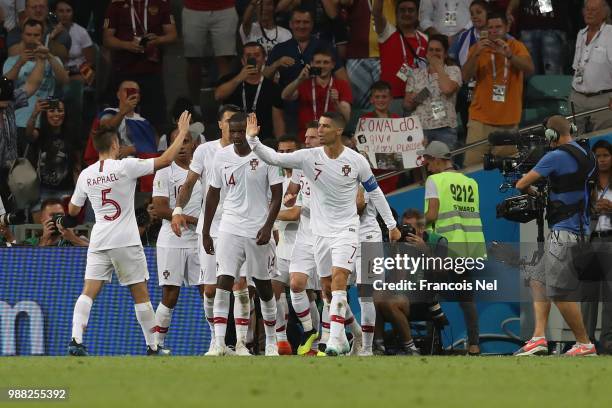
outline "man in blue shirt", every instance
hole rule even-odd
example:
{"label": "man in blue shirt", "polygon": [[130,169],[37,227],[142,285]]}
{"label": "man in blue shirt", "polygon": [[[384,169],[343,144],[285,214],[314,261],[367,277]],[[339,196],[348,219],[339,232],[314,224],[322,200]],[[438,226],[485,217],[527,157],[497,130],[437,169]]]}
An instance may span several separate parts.
{"label": "man in blue shirt", "polygon": [[594,170],[594,164],[589,153],[576,143],[571,135],[571,125],[563,116],[553,116],[546,122],[546,136],[554,150],[546,154],[533,169],[517,182],[516,187],[523,192],[535,193],[532,184],[542,177],[548,178],[550,183],[549,204],[547,208],[547,215],[550,231],[543,260],[530,278],[530,285],[534,299],[535,325],[533,337],[514,355],[529,355],[548,354],[545,332],[552,300],[576,337],[577,343],[564,355],[569,356],[596,355],[595,346],[590,342],[585,329],[578,303],[570,300],[570,296],[578,290],[579,282],[573,271],[573,262],[570,247],[586,235],[589,227],[589,218],[587,217],[588,201],[587,179]]}

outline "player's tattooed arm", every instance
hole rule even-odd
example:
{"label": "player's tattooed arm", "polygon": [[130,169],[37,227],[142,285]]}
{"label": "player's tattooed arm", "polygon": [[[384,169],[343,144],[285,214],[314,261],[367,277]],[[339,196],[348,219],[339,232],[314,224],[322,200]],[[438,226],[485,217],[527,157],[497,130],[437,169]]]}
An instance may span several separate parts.
{"label": "player's tattooed arm", "polygon": [[[180,237],[182,229],[186,229],[189,222],[188,216],[182,214],[182,208],[187,204],[191,197],[195,183],[199,180],[200,176],[196,173],[190,170],[185,181],[180,189],[177,197],[175,211],[173,211],[171,218],[171,228],[176,235]],[[180,211],[176,211],[176,207],[180,209]]]}
{"label": "player's tattooed arm", "polygon": [[207,254],[214,255],[214,248],[213,241],[210,235],[210,230],[215,213],[220,200],[220,188],[217,188],[210,186],[206,195],[205,210],[204,217],[204,221],[202,231],[203,245],[205,250]]}
{"label": "player's tattooed arm", "polygon": [[272,230],[274,223],[277,218],[281,205],[281,201],[283,189],[282,182],[274,185],[270,186],[271,194],[272,192],[271,200],[269,206],[268,215],[265,223],[263,227],[258,231],[257,236],[257,245],[264,245],[268,243],[271,237]]}

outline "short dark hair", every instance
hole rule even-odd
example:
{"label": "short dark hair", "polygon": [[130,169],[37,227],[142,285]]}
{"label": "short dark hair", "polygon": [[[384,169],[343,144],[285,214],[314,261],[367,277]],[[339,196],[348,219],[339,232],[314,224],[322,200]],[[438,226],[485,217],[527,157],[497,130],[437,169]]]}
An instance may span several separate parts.
{"label": "short dark hair", "polygon": [[404,212],[402,216],[402,222],[404,218],[414,218],[418,220],[423,219],[425,216],[423,212],[418,209],[414,208],[409,208],[404,211]]}
{"label": "short dark hair", "polygon": [[438,34],[434,34],[429,36],[428,44],[429,43],[433,42],[431,41],[436,41],[440,43],[443,47],[445,52],[448,53],[449,47],[449,43],[448,38],[446,35]]}
{"label": "short dark hair", "polygon": [[279,140],[277,140],[279,144],[285,142],[285,143],[292,142],[296,144],[296,146],[299,146],[299,141],[295,136],[291,135],[282,135],[282,136],[277,139]]}
{"label": "short dark hair", "polygon": [[243,51],[248,47],[259,47],[265,57],[267,54],[266,50],[263,46],[263,45],[255,41],[251,41],[246,43],[243,45]]}
{"label": "short dark hair", "polygon": [[313,60],[315,55],[322,55],[330,57],[332,60],[333,61],[335,62],[335,58],[334,54],[329,47],[320,47],[315,50],[313,54]]}
{"label": "short dark hair", "polygon": [[289,18],[293,19],[293,18],[296,13],[305,14],[303,13],[309,14],[310,17],[313,22],[315,21],[314,15],[312,11],[309,9],[302,6],[298,6],[291,11],[291,17]]}
{"label": "short dark hair", "polygon": [[469,8],[470,8],[474,6],[479,6],[483,8],[487,13],[487,16],[491,11],[491,6],[487,1],[483,0],[473,0],[470,4]]}
{"label": "short dark hair", "polygon": [[370,89],[372,93],[375,91],[390,91],[392,90],[391,86],[388,82],[381,80],[380,80],[373,83]]}
{"label": "short dark hair", "polygon": [[322,114],[321,117],[325,117],[331,119],[334,124],[337,128],[344,129],[346,126],[346,121],[344,117],[341,113],[332,111],[329,111]]}
{"label": "short dark hair", "polygon": [[306,129],[312,129],[310,128],[318,129],[319,123],[318,125],[318,121],[312,120],[314,121],[309,121],[306,126]]}
{"label": "short dark hair", "polygon": [[596,149],[600,149],[601,148],[605,149],[609,152],[608,153],[612,155],[612,144],[608,141],[603,139],[598,141],[593,145],[592,150],[594,153]]}
{"label": "short dark hair", "polygon": [[397,0],[395,9],[396,13],[399,8],[400,4],[407,2],[411,2],[412,3],[416,6],[418,12],[420,5],[420,0]]}
{"label": "short dark hair", "polygon": [[244,112],[241,111],[236,113],[229,119],[229,123],[232,124],[239,124],[246,123],[248,115]]}
{"label": "short dark hair", "polygon": [[270,148],[276,151],[277,149],[278,151],[278,143],[276,139],[270,138],[265,138],[261,143]]}
{"label": "short dark hair", "polygon": [[33,19],[30,18],[25,21],[23,26],[25,27],[31,27],[40,26],[42,32],[44,33],[44,26],[42,22],[37,20]]}
{"label": "short dark hair", "polygon": [[235,113],[242,112],[242,108],[236,105],[230,104],[223,104],[225,105],[221,105],[218,109],[218,120],[221,121],[223,117],[226,112],[230,112]]}
{"label": "short dark hair", "polygon": [[118,138],[118,134],[116,129],[112,127],[104,126],[100,126],[93,137],[93,143],[94,147],[98,153],[104,153],[109,151],[115,138],[119,139]]}
{"label": "short dark hair", "polygon": [[46,207],[47,207],[55,205],[59,205],[64,206],[64,204],[62,200],[56,197],[51,197],[42,201],[40,208],[42,212]]}
{"label": "short dark hair", "polygon": [[74,11],[74,7],[73,2],[72,0],[56,0],[53,10],[57,10],[58,5],[62,3],[66,4],[72,8]]}
{"label": "short dark hair", "polygon": [[499,9],[494,9],[487,12],[487,21],[493,19],[500,19],[505,23],[503,24],[508,24],[508,19],[506,13]]}

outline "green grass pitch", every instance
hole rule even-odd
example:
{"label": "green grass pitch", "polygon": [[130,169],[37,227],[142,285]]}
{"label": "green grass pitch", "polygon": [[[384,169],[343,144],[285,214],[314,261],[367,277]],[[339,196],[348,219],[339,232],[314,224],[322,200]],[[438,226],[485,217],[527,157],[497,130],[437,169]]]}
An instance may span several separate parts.
{"label": "green grass pitch", "polygon": [[237,357],[217,358],[195,357],[97,357],[79,358],[57,357],[0,357],[0,387],[5,394],[7,387],[28,388],[69,388],[69,400],[64,402],[6,403],[6,396],[1,396],[0,406],[133,407],[274,407],[418,407],[603,407],[612,405],[612,357],[569,358],[547,357],[524,358],[502,357],[385,357],[363,358]]}

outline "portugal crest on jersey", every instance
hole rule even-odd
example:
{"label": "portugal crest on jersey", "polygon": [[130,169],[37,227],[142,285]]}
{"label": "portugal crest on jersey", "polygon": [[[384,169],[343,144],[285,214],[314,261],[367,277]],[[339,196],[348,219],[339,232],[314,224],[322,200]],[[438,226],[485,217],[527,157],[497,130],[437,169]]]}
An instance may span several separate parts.
{"label": "portugal crest on jersey", "polygon": [[259,160],[254,158],[249,163],[251,167],[251,170],[254,171],[257,169],[259,162]]}
{"label": "portugal crest on jersey", "polygon": [[350,165],[346,164],[348,165],[344,165],[342,168],[343,175],[346,177],[348,177],[351,171],[351,169]]}

